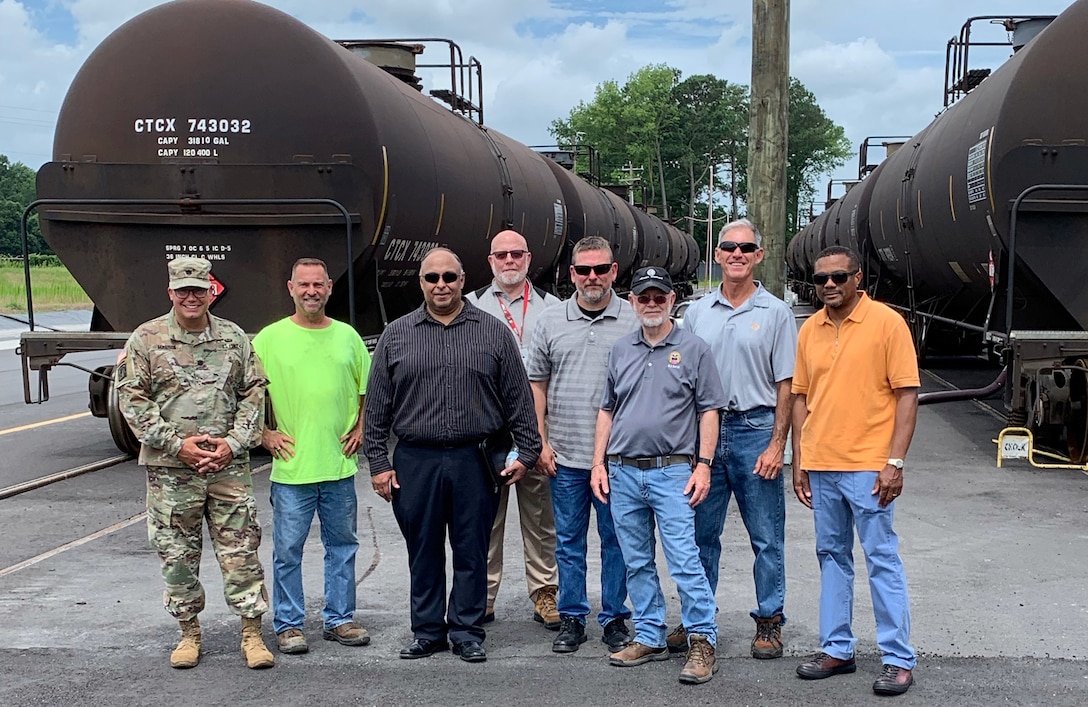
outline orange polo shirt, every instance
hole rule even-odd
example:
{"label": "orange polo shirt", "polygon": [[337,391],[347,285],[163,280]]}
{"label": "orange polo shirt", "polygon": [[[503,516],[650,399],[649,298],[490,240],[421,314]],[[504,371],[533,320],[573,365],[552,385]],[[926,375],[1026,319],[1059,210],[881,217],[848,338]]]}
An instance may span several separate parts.
{"label": "orange polo shirt", "polygon": [[801,456],[803,469],[818,471],[870,471],[882,469],[889,457],[894,425],[896,398],[893,391],[897,388],[919,387],[920,383],[915,351],[908,325],[899,313],[861,293],[859,303],[838,328],[829,318],[825,307],[809,318],[800,328],[796,363],[792,386],[793,393],[806,395],[808,415],[801,431]]}

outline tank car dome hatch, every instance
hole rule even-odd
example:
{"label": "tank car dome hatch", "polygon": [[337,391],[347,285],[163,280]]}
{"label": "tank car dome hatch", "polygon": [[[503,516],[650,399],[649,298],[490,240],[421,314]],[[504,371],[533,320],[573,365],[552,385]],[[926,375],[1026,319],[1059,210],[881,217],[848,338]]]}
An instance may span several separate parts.
{"label": "tank car dome hatch", "polygon": [[1014,52],[1017,52],[1033,39],[1056,18],[1047,15],[1046,17],[1036,17],[1025,19],[1010,19],[1003,22],[1005,29],[1011,33],[1011,42]]}
{"label": "tank car dome hatch", "polygon": [[416,74],[416,57],[424,52],[424,44],[359,40],[336,40],[339,44],[361,58],[389,73],[417,90],[422,91],[422,81]]}

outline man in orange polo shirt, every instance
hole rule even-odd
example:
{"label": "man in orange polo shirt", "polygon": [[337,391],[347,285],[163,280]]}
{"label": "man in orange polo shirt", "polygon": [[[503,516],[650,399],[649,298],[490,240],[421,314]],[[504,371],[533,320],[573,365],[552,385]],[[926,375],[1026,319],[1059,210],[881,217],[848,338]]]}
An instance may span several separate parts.
{"label": "man in orange polo shirt", "polygon": [[857,254],[844,246],[830,246],[816,257],[813,278],[823,307],[800,328],[795,371],[792,385],[794,445],[793,484],[799,501],[814,511],[817,556],[821,569],[820,620],[821,652],[797,668],[797,675],[810,680],[856,671],[854,651],[856,640],[851,628],[854,571],[852,553],[855,527],[865,554],[883,669],[872,688],[878,695],[904,694],[912,684],[917,655],[909,642],[910,612],[906,578],[893,525],[895,502],[903,490],[903,465],[916,424],[919,376],[911,334],[901,315],[858,290],[862,277]]}

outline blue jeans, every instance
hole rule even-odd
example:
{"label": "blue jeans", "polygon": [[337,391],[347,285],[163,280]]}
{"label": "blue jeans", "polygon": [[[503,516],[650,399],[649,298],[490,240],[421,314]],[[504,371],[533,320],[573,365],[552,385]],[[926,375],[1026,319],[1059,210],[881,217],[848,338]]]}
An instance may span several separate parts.
{"label": "blue jeans", "polygon": [[272,482],[270,494],[273,511],[273,627],[277,634],[291,628],[303,628],[305,613],[302,568],[303,549],[316,511],[320,522],[320,532],[324,551],[324,578],[325,604],[322,613],[324,627],[330,629],[352,621],[356,605],[355,558],[358,547],[356,532],[357,501],[354,476],[342,480],[295,485]]}
{"label": "blue jeans", "polygon": [[816,552],[821,570],[821,584],[819,628],[822,651],[836,658],[845,659],[853,656],[856,640],[852,632],[854,569],[852,552],[856,527],[868,570],[871,597],[875,612],[877,643],[883,655],[883,663],[912,670],[916,663],[915,651],[909,643],[910,613],[906,576],[898,551],[898,537],[893,528],[895,502],[883,508],[878,505],[879,495],[871,494],[878,472],[809,472],[816,537]]}
{"label": "blue jeans", "polygon": [[715,600],[699,560],[698,548],[694,541],[694,509],[688,505],[689,497],[683,493],[692,473],[691,464],[680,464],[646,470],[609,462],[610,505],[617,535],[626,565],[627,585],[634,611],[635,640],[647,646],[663,648],[666,644],[666,604],[656,569],[654,526],[658,528],[668,567],[680,595],[682,623],[689,633],[706,636],[712,645],[716,644]]}
{"label": "blue jeans", "polygon": [[770,443],[774,422],[774,408],[760,407],[744,412],[722,412],[718,446],[711,472],[711,486],[708,498],[695,509],[695,529],[700,558],[712,592],[716,594],[721,552],[721,537],[731,496],[735,496],[742,519],[748,532],[754,556],[753,570],[757,608],[749,614],[754,618],[781,616],[784,624],[785,574],[785,504],[783,474],[771,481],[754,474],[756,461]]}
{"label": "blue jeans", "polygon": [[559,574],[558,610],[562,618],[574,617],[584,623],[589,612],[587,589],[587,538],[591,504],[596,512],[601,549],[601,565],[602,607],[597,619],[601,626],[616,618],[630,619],[631,613],[624,604],[627,598],[624,560],[617,539],[609,506],[601,503],[594,497],[590,488],[590,470],[557,465],[557,476],[551,480],[551,492],[556,526],[556,558]]}

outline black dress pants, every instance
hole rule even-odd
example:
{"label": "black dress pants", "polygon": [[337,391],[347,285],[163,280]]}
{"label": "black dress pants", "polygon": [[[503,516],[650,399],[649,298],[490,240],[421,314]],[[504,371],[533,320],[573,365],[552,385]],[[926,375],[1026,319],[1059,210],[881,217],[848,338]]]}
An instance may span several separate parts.
{"label": "black dress pants", "polygon": [[[392,459],[400,489],[393,489],[392,503],[394,514],[407,545],[411,582],[411,621],[414,638],[441,639],[447,636],[456,644],[468,640],[483,641],[485,637],[482,621],[486,610],[487,554],[497,497],[493,492],[475,444],[449,448],[426,447],[399,442]],[[447,608],[446,595],[445,549],[447,529],[453,558],[453,580]]]}

